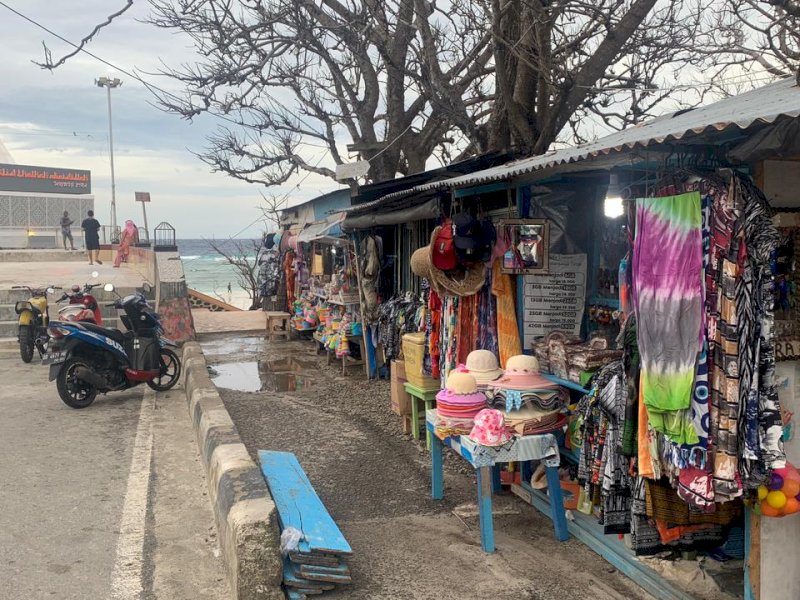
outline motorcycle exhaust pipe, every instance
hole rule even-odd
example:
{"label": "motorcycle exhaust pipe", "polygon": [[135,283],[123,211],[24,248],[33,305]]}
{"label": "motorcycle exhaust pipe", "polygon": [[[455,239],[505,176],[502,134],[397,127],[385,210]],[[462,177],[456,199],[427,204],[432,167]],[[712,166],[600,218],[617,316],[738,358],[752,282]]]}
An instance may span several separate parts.
{"label": "motorcycle exhaust pipe", "polygon": [[79,366],[74,371],[77,378],[90,384],[98,388],[103,388],[106,386],[106,382],[105,378],[85,367]]}

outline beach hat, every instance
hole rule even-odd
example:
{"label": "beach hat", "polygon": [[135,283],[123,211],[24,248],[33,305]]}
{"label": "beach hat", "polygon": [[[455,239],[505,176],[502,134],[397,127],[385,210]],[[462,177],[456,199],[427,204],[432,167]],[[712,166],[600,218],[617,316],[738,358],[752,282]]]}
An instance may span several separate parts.
{"label": "beach hat", "polygon": [[466,372],[455,370],[450,373],[446,381],[445,389],[455,394],[461,395],[472,394],[478,392],[476,379],[473,374]]}
{"label": "beach hat", "polygon": [[539,372],[539,365],[538,361],[535,357],[527,355],[518,355],[509,358],[506,363],[506,368],[503,376],[496,381],[492,382],[491,387],[501,389],[508,389],[526,391],[533,390],[542,391],[559,389],[558,384],[552,382],[541,376]]}
{"label": "beach hat", "polygon": [[468,419],[473,417],[486,407],[486,396],[478,390],[477,382],[472,374],[460,371],[452,371],[447,378],[445,388],[438,392],[436,396],[437,404],[437,413],[443,416]]}
{"label": "beach hat", "polygon": [[483,409],[474,417],[475,424],[469,435],[469,439],[481,445],[491,447],[500,446],[508,442],[512,437],[505,426],[505,422],[503,413],[494,409]]}
{"label": "beach hat", "polygon": [[416,250],[412,255],[410,265],[412,270],[415,274],[428,280],[431,286],[439,295],[452,296],[469,296],[478,292],[485,283],[486,275],[484,262],[468,267],[460,268],[447,272],[435,268],[432,258],[432,247],[435,242],[438,228],[436,228],[431,237],[431,244]]}
{"label": "beach hat", "polygon": [[488,350],[474,350],[468,355],[466,361],[466,369],[475,379],[479,385],[486,385],[497,379],[503,374],[503,370],[499,367],[499,363],[495,354]]}

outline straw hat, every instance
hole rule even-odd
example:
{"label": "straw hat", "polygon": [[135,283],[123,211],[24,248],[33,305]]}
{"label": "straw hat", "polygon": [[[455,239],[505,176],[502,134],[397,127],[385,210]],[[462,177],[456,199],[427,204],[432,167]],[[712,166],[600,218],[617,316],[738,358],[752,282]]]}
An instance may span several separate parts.
{"label": "straw hat", "polygon": [[543,377],[539,374],[539,365],[538,361],[535,357],[527,355],[518,355],[507,359],[505,373],[501,378],[491,384],[493,388],[519,390],[558,390],[559,386]]}
{"label": "straw hat", "polygon": [[479,385],[486,385],[497,379],[503,374],[503,370],[499,367],[499,363],[495,354],[488,350],[474,350],[468,355],[466,361],[466,369],[473,376]]}
{"label": "straw hat", "polygon": [[416,250],[412,255],[410,265],[412,270],[415,274],[428,280],[431,286],[439,295],[454,296],[469,296],[478,292],[485,285],[486,271],[485,263],[481,263],[468,267],[460,268],[447,273],[434,267],[432,262],[431,249],[439,228],[435,228],[432,234],[430,244]]}
{"label": "straw hat", "polygon": [[447,378],[446,384],[445,388],[454,394],[462,395],[478,393],[476,378],[470,373],[458,371],[452,371]]}

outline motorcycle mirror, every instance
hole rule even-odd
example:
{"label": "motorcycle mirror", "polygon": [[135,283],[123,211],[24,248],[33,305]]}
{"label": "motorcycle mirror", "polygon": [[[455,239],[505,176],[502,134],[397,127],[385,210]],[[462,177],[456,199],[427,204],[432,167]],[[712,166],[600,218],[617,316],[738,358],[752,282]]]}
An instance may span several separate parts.
{"label": "motorcycle mirror", "polygon": [[98,271],[94,271],[91,273],[91,277],[96,279],[97,278],[99,277],[99,273]]}
{"label": "motorcycle mirror", "polygon": [[113,292],[115,289],[114,285],[112,283],[108,283],[103,287],[104,291],[109,292]]}
{"label": "motorcycle mirror", "polygon": [[142,289],[144,292],[149,294],[152,290],[152,286],[147,282],[144,282],[142,286]]}

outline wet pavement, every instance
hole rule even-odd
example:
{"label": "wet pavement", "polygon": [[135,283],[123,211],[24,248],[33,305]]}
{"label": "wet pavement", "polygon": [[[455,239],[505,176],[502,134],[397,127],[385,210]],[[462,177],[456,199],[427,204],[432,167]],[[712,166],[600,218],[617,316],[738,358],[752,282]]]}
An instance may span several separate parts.
{"label": "wet pavement", "polygon": [[288,357],[275,360],[247,361],[210,365],[209,369],[212,380],[218,388],[244,392],[292,392],[314,386],[315,377],[313,375],[316,366],[313,361],[296,359]]}

